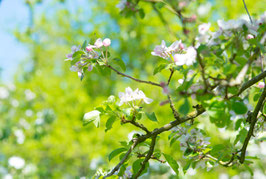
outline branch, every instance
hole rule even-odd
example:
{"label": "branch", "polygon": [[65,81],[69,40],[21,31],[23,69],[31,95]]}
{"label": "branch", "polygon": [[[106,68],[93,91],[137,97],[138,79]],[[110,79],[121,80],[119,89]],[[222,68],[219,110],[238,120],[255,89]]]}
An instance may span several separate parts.
{"label": "branch", "polygon": [[250,22],[253,24],[253,22],[248,10],[246,5],[245,0],[243,0],[243,3],[246,11],[249,17]]}
{"label": "branch", "polygon": [[142,172],[145,168],[146,163],[149,161],[152,156],[152,155],[154,151],[156,140],[157,135],[156,135],[152,137],[152,139],[149,151],[144,160],[141,164],[141,167],[137,173],[134,177],[134,179],[138,178],[141,174]]}
{"label": "branch", "polygon": [[236,96],[238,96],[244,91],[248,88],[256,83],[262,79],[264,79],[266,76],[266,71],[265,71],[260,74],[251,79],[242,85],[239,91],[236,95],[231,96],[230,98],[232,98]]}
{"label": "branch", "polygon": [[112,171],[102,178],[104,179],[111,176],[117,171],[118,171],[121,165],[126,161],[128,157],[136,146],[137,146],[138,142],[138,140],[135,140],[125,155],[122,159],[112,170]]}
{"label": "branch", "polygon": [[[147,140],[149,138],[156,138],[156,136],[163,132],[168,131],[174,127],[185,122],[193,119],[205,112],[205,110],[201,105],[197,105],[196,107],[195,105],[196,111],[192,112],[186,116],[181,118],[179,117],[174,121],[172,121],[169,123],[158,129],[158,128],[155,129],[151,132],[147,134],[143,135],[142,135],[136,139],[133,139],[133,143],[132,145],[123,158],[119,163],[111,172],[107,174],[104,178],[111,176],[117,171],[118,171],[121,166],[126,160],[132,151],[138,144],[143,142]],[[148,156],[147,154],[146,158]],[[153,149],[152,150],[153,152]]]}
{"label": "branch", "polygon": [[179,115],[177,111],[178,110],[176,110],[170,95],[166,95],[168,96],[168,100],[170,104],[170,108],[171,108],[174,115],[174,118],[177,120],[179,120]]}
{"label": "branch", "polygon": [[209,86],[208,83],[207,78],[206,80],[205,66],[201,58],[199,53],[197,53],[197,58],[201,68],[202,73],[200,74],[202,74],[202,78],[204,82],[205,87],[205,91],[207,91]]}
{"label": "branch", "polygon": [[246,138],[245,139],[243,146],[241,149],[240,163],[244,163],[245,159],[245,155],[248,144],[250,139],[253,134],[254,128],[257,121],[257,116],[259,112],[266,97],[266,86],[265,86],[263,91],[257,104],[251,117],[251,122],[249,130]]}
{"label": "branch", "polygon": [[[140,124],[133,119],[131,120],[127,120],[124,118],[122,118],[121,121],[123,123],[130,123],[135,126],[143,130],[147,133],[151,133],[150,132],[143,124]],[[134,117],[135,119],[135,116]]]}
{"label": "branch", "polygon": [[172,69],[169,70],[171,71],[167,84],[168,87],[169,85],[171,80],[174,73],[174,70]]}
{"label": "branch", "polygon": [[[165,163],[166,161],[160,159],[153,155],[152,154],[151,159],[152,159],[157,161],[161,163]],[[145,157],[147,156],[145,154],[137,153],[139,155],[136,157],[140,158]]]}
{"label": "branch", "polygon": [[129,78],[135,81],[142,83],[144,83],[156,86],[161,87],[161,85],[157,83],[149,81],[142,80],[132,77],[121,72],[120,72],[108,64],[104,65],[117,73],[117,74],[123,76],[127,78]]}

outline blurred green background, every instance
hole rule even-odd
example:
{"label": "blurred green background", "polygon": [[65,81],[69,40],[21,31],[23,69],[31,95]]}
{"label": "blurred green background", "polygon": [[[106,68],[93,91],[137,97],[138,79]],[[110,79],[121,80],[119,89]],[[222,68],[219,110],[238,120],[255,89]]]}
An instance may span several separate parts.
{"label": "blurred green background", "polygon": [[[83,127],[82,122],[83,115],[105,100],[111,95],[118,95],[118,91],[124,91],[125,87],[129,86],[143,90],[147,97],[154,99],[153,104],[146,107],[147,112],[155,111],[158,118],[160,126],[172,120],[172,115],[168,105],[162,106],[158,105],[167,98],[160,89],[150,87],[144,84],[139,84],[120,77],[115,74],[103,75],[95,69],[81,82],[76,73],[69,71],[70,64],[64,62],[65,57],[71,50],[71,46],[82,44],[84,40],[108,37],[112,40],[111,50],[113,55],[120,57],[124,60],[127,66],[127,73],[138,78],[161,82],[167,78],[168,73],[155,76],[151,75],[154,67],[157,63],[157,58],[150,54],[155,45],[159,44],[163,39],[170,43],[181,38],[188,46],[196,35],[198,24],[208,22],[217,27],[216,20],[221,19],[227,20],[245,16],[245,11],[241,0],[225,0],[221,1],[209,0],[201,0],[193,1],[185,11],[185,16],[197,15],[197,23],[191,23],[188,27],[191,32],[188,38],[183,35],[180,20],[162,7],[161,11],[167,21],[172,33],[169,32],[156,13],[150,3],[140,2],[139,4],[144,10],[146,15],[144,19],[137,17],[125,17],[119,14],[119,9],[114,6],[120,1],[98,0],[1,0],[0,5],[0,66],[1,70],[0,83],[0,178],[10,177],[17,178],[75,178],[86,177],[91,178],[98,168],[110,169],[118,162],[118,158],[108,162],[108,154],[119,146],[119,141],[128,141],[128,134],[136,129],[127,125],[115,124],[112,130],[105,133],[103,123],[98,129],[91,125]],[[189,170],[186,176],[180,178],[251,178],[250,173],[244,167],[238,167],[234,169],[218,167],[208,172],[206,169]],[[210,135],[212,144],[227,143],[236,133],[219,130],[207,120],[203,120],[201,124]],[[185,165],[178,143],[170,147],[166,138],[169,133],[162,135],[158,146],[164,152],[172,155],[181,165]],[[143,178],[167,178],[171,177],[171,171],[167,166],[153,162],[149,171]],[[263,13],[266,4],[265,0],[256,1],[248,0],[246,2],[250,12],[255,17]],[[253,165],[254,178],[265,178],[265,158]],[[265,156],[266,143],[252,143],[247,149],[254,154]],[[9,159],[15,156],[22,158],[25,162],[22,168],[17,169],[10,165]],[[152,129],[159,125],[144,119],[143,123]]]}

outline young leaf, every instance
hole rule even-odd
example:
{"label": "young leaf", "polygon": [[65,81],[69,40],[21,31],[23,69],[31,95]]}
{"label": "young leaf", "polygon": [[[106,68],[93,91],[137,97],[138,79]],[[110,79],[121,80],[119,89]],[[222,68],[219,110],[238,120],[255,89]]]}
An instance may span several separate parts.
{"label": "young leaf", "polygon": [[117,149],[116,149],[110,153],[108,159],[109,157],[109,161],[111,161],[114,157],[123,152],[127,150],[126,148],[119,148]]}
{"label": "young leaf", "polygon": [[[139,171],[142,165],[142,163],[144,159],[139,159],[135,161],[132,166],[133,167],[133,171],[134,175],[133,176]],[[142,172],[141,175],[147,172],[149,165],[148,161],[145,166],[145,168]]]}
{"label": "young leaf", "polygon": [[180,106],[179,111],[183,114],[185,115],[188,114],[190,106],[189,107],[189,102],[187,98],[186,97],[184,103]]}
{"label": "young leaf", "polygon": [[166,160],[173,170],[175,171],[176,175],[178,175],[179,171],[178,170],[179,166],[177,162],[172,158],[172,156],[165,154],[163,154]]}
{"label": "young leaf", "polygon": [[120,67],[123,71],[126,71],[126,66],[123,60],[119,58],[115,58],[111,61]]}
{"label": "young leaf", "polygon": [[158,122],[157,118],[154,112],[150,113],[150,114],[146,112],[145,115],[146,113],[146,115],[151,121]]}
{"label": "young leaf", "polygon": [[111,116],[107,121],[106,123],[106,127],[105,132],[106,132],[111,129],[114,122],[115,122],[116,118],[115,116]]}
{"label": "young leaf", "polygon": [[88,42],[89,41],[85,40],[81,47],[81,49],[85,50],[88,44]]}
{"label": "young leaf", "polygon": [[155,75],[160,72],[167,67],[167,64],[162,64],[158,65],[155,69],[154,68],[153,75]]}

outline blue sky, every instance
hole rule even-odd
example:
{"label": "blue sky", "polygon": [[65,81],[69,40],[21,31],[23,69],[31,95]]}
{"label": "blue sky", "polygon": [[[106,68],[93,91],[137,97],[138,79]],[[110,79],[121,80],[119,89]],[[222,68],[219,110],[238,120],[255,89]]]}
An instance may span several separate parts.
{"label": "blue sky", "polygon": [[22,30],[26,28],[28,24],[29,15],[27,6],[23,2],[25,1],[19,0],[3,0],[0,4],[0,67],[2,70],[1,74],[1,78],[4,82],[8,82],[13,79],[13,76],[16,70],[18,65],[26,58],[28,53],[28,49],[22,44],[18,42],[15,38],[13,34],[14,30],[19,29],[17,30]]}

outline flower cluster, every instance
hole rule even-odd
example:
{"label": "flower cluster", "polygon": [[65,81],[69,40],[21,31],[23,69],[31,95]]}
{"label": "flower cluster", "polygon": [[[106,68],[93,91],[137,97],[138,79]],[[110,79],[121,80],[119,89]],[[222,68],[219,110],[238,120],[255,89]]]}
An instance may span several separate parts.
{"label": "flower cluster", "polygon": [[185,151],[189,149],[191,151],[195,152],[199,152],[204,149],[210,144],[209,139],[210,141],[210,137],[204,137],[204,136],[201,130],[196,128],[192,129],[189,132],[189,127],[179,127],[179,126],[172,129],[172,130],[177,136],[181,136],[177,139],[180,143],[180,147],[182,151]]}
{"label": "flower cluster", "polygon": [[158,45],[156,46],[151,54],[155,56],[158,56],[162,58],[167,59],[172,58],[170,59],[174,60],[175,64],[179,66],[185,65],[192,65],[196,60],[196,55],[197,53],[195,49],[191,46],[187,48],[186,49],[181,41],[182,40],[172,43],[168,48],[166,45],[164,40],[163,39],[161,45]]}
{"label": "flower cluster", "polygon": [[[106,51],[106,53],[104,53],[102,47],[107,47],[111,45],[111,41],[109,38],[105,38],[103,41],[101,38],[98,38],[93,45],[91,44],[86,44],[85,43],[86,47],[82,48],[79,46],[74,46],[71,48],[72,52],[71,53],[66,55],[67,59],[64,61],[71,61],[72,67],[71,65],[70,70],[74,72],[78,72],[78,76],[81,78],[82,78],[82,76],[85,71],[85,69],[91,72],[95,64],[93,61],[93,59],[107,58],[107,48]],[[97,52],[98,49],[101,52]],[[106,56],[104,56],[105,54],[106,54]]]}
{"label": "flower cluster", "polygon": [[125,94],[124,92],[119,92],[119,95],[120,101],[118,105],[120,106],[124,104],[125,102],[126,104],[132,101],[139,101],[140,104],[143,100],[146,104],[150,104],[153,100],[149,98],[147,98],[145,94],[141,90],[137,89],[134,91],[129,87],[128,86],[125,90]]}

